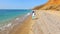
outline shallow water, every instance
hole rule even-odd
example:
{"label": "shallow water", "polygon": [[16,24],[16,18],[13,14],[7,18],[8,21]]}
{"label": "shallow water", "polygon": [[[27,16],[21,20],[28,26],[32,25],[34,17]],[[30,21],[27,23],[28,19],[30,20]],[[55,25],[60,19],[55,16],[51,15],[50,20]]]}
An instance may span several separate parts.
{"label": "shallow water", "polygon": [[0,9],[0,25],[5,24],[10,22],[8,21],[12,21],[10,20],[14,19],[19,16],[20,17],[26,15],[28,13],[32,12],[32,10],[28,10],[20,9]]}
{"label": "shallow water", "polygon": [[32,11],[33,10],[0,10],[0,34],[9,34],[10,30],[12,30],[14,26],[15,27],[18,25],[22,24],[24,20],[25,20],[31,15]]}

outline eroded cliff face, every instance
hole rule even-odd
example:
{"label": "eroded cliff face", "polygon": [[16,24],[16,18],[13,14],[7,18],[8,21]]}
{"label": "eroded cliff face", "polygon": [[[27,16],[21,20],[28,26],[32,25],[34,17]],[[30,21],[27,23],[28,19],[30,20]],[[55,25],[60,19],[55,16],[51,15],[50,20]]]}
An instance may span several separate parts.
{"label": "eroded cliff face", "polygon": [[46,10],[60,10],[60,0],[49,0],[48,2],[43,5],[35,7],[34,10],[41,10],[39,9]]}

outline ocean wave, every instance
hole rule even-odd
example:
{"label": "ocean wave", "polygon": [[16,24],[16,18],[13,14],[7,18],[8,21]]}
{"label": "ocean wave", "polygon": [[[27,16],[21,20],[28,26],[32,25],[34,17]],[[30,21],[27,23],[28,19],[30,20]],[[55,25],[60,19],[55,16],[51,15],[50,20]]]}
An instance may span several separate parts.
{"label": "ocean wave", "polygon": [[11,27],[12,23],[10,23],[8,24],[1,27],[0,26],[0,30],[4,30],[9,27]]}
{"label": "ocean wave", "polygon": [[17,17],[9,22],[10,23],[6,24],[5,25],[0,27],[0,32],[4,33],[5,30],[6,32],[5,31],[6,34],[12,29],[14,28],[12,27],[19,25],[23,23],[23,21],[27,19],[29,15],[30,17],[31,13],[27,13],[26,15],[19,17]]}

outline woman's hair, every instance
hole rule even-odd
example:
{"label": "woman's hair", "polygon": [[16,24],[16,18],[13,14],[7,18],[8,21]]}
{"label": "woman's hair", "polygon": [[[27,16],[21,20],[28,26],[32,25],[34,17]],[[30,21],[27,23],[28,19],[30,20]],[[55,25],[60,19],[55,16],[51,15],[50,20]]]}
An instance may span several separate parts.
{"label": "woman's hair", "polygon": [[34,12],[35,11],[31,12],[34,13]]}

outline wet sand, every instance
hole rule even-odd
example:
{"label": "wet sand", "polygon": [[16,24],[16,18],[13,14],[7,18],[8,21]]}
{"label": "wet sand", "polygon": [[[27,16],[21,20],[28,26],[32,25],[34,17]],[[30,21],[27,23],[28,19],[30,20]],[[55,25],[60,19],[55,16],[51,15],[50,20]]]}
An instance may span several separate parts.
{"label": "wet sand", "polygon": [[30,24],[31,20],[31,16],[30,16],[24,21],[22,22],[24,23],[17,25],[19,26],[16,26],[11,30],[9,34],[28,34],[30,29],[30,26],[31,22]]}
{"label": "wet sand", "polygon": [[[37,23],[36,21],[38,20],[34,19],[33,21],[32,16],[31,14],[24,22],[23,20],[23,23],[16,26],[11,30],[10,29],[9,34],[36,34],[38,31],[35,33],[35,29],[39,29],[37,28],[41,29],[40,28]],[[39,34],[41,33],[42,34],[42,31],[40,30]],[[36,24],[35,25],[35,23],[36,23]]]}

